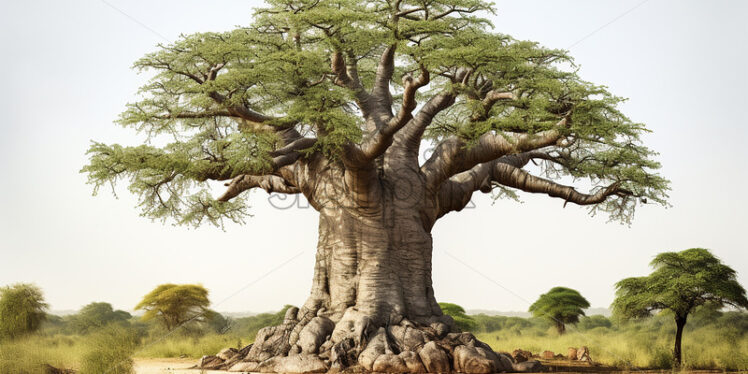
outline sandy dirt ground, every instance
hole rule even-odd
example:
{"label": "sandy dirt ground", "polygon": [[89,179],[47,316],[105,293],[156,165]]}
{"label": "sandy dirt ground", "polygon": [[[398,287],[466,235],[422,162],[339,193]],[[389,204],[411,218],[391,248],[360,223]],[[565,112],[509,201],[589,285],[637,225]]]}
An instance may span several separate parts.
{"label": "sandy dirt ground", "polygon": [[187,369],[195,365],[197,360],[193,359],[163,358],[161,359],[135,359],[135,370],[136,374],[210,374],[226,374],[226,371],[202,371],[198,369]]}

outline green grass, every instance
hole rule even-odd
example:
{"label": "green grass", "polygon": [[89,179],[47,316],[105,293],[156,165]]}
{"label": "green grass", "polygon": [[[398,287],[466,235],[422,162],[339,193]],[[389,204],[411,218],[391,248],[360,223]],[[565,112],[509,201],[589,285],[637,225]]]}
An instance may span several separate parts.
{"label": "green grass", "polygon": [[0,341],[0,373],[7,374],[32,374],[43,373],[42,364],[48,364],[58,368],[78,368],[80,358],[87,348],[79,336],[45,336],[33,335],[11,341]]}
{"label": "green grass", "polygon": [[[236,336],[230,335],[226,335],[209,334],[199,337],[182,337],[178,336],[144,342],[141,346],[134,354],[135,357],[142,358],[167,358],[182,357],[199,358],[205,355],[214,355],[222,349],[229,347],[236,347],[240,340]],[[242,344],[248,344],[248,340],[244,339]]]}
{"label": "green grass", "polygon": [[129,374],[134,373],[132,355],[138,343],[138,339],[134,330],[112,324],[88,336],[86,342],[88,346],[85,352],[81,358],[81,363],[80,374]]}
{"label": "green grass", "polygon": [[[0,341],[0,374],[39,374],[44,363],[57,367],[80,370],[95,367],[95,357],[117,357],[120,361],[127,356],[138,358],[165,358],[184,357],[196,359],[204,355],[212,355],[226,347],[241,347],[251,343],[259,327],[278,323],[279,313],[238,319],[230,331],[222,335],[184,329],[168,335],[164,330],[153,326],[142,326],[132,323],[128,331],[138,336],[139,344],[131,350],[120,350],[116,339],[99,333],[84,335],[63,335],[56,329],[18,339]],[[589,346],[593,361],[622,368],[668,369],[671,364],[674,324],[669,316],[657,316],[644,321],[619,324],[598,316],[583,319],[577,327],[568,326],[566,335],[558,335],[549,323],[541,319],[480,316],[472,316],[478,324],[475,335],[498,351],[510,352],[518,348],[538,353],[546,350],[566,354],[569,347]],[[716,316],[695,316],[686,328],[683,343],[684,368],[694,369],[748,370],[748,314],[731,312]]]}
{"label": "green grass", "polygon": [[[569,347],[587,346],[590,350],[592,359],[597,362],[622,368],[638,368],[669,369],[671,364],[673,335],[662,331],[630,330],[618,330],[606,328],[597,328],[585,331],[572,330],[560,336],[555,331],[519,333],[515,331],[500,331],[475,334],[478,338],[491,346],[494,350],[508,352],[518,348],[538,353],[548,350],[566,355]],[[727,338],[722,330],[703,328],[692,331],[685,331],[683,343],[683,368],[696,369],[748,370],[748,335]]]}

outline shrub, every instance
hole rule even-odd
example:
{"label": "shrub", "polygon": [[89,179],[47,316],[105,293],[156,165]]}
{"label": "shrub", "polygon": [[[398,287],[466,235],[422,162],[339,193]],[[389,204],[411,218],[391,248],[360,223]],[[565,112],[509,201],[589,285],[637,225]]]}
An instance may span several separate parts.
{"label": "shrub", "polygon": [[20,284],[0,288],[0,338],[7,338],[14,339],[38,330],[41,324],[46,317],[45,310],[49,307],[44,301],[42,291],[36,286],[29,284]]}
{"label": "shrub", "polygon": [[89,336],[87,342],[89,346],[82,358],[80,374],[129,374],[133,373],[133,362],[131,357],[137,345],[137,338],[135,332],[131,329],[114,324],[112,324]]}

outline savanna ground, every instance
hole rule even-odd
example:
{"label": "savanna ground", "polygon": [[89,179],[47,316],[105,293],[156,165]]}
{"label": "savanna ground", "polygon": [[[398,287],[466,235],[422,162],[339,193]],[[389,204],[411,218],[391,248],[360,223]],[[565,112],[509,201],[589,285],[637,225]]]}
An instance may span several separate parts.
{"label": "savanna ground", "polygon": [[[172,369],[186,368],[201,356],[213,354],[227,347],[239,347],[249,344],[261,327],[279,322],[283,315],[283,311],[232,320],[224,326],[196,326],[173,332],[169,335],[155,324],[144,323],[135,318],[105,333],[88,331],[82,334],[66,324],[66,318],[52,318],[38,334],[15,340],[0,342],[0,374],[36,373],[43,362],[59,368],[70,368],[79,370],[87,365],[87,360],[116,360],[120,357],[132,356],[137,373],[165,373]],[[569,347],[588,346],[595,362],[624,370],[637,369],[671,369],[672,342],[675,331],[671,315],[660,315],[643,321],[620,323],[599,315],[584,318],[575,326],[569,326],[565,334],[559,335],[548,321],[536,318],[473,315],[465,327],[497,351],[510,352],[518,348],[537,353],[548,350],[565,355]],[[689,320],[684,337],[684,369],[713,369],[729,371],[748,371],[748,312],[718,312],[705,310],[698,313]],[[120,341],[129,337],[137,338],[134,347]]]}

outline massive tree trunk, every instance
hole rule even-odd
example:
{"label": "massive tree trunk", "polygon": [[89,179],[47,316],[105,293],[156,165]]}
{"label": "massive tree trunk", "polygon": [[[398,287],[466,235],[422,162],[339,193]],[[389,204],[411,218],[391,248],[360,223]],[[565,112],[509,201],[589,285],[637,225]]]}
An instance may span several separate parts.
{"label": "massive tree trunk", "polygon": [[320,212],[319,239],[311,294],[301,311],[308,311],[335,321],[340,319],[348,308],[354,307],[371,318],[378,325],[397,324],[404,318],[416,320],[442,315],[435,300],[431,283],[431,236],[418,221],[418,217],[408,217],[390,201],[372,209],[368,214],[358,214],[345,208],[325,208]]}
{"label": "massive tree trunk", "polygon": [[[460,372],[477,373],[535,370],[537,362],[514,363],[509,356],[496,353],[469,333],[460,333],[451,318],[442,314],[435,299],[431,281],[432,228],[439,217],[464,208],[475,191],[489,192],[498,184],[533,193],[542,193],[581,205],[598,204],[610,196],[621,198],[631,195],[616,182],[589,195],[521,170],[532,158],[564,163],[560,158],[549,153],[549,147],[566,147],[575,143],[565,135],[571,122],[571,112],[551,113],[556,123],[540,131],[487,131],[471,143],[454,134],[443,138],[425,163],[419,164],[419,148],[425,132],[437,115],[454,104],[459,90],[446,89],[428,99],[415,114],[417,91],[430,83],[431,72],[420,62],[417,77],[408,72],[402,79],[402,95],[397,106],[389,89],[394,75],[396,43],[383,49],[371,90],[366,89],[359,78],[356,60],[336,49],[330,56],[334,84],[351,90],[362,116],[362,141],[345,140],[333,153],[311,148],[319,139],[305,138],[292,127],[268,127],[283,140],[280,148],[271,152],[270,172],[239,175],[232,180],[220,201],[227,201],[249,189],[259,187],[269,192],[302,193],[320,214],[316,263],[310,297],[300,309],[290,308],[282,325],[262,329],[251,347],[224,356],[213,366],[245,371],[298,372],[337,370],[389,372]],[[456,87],[472,84],[471,94],[485,115],[499,100],[514,100],[516,94],[493,86],[492,79],[472,80],[473,69],[459,68],[438,74]],[[243,120],[263,126],[276,120],[236,112]],[[330,129],[315,122],[316,135],[325,139]],[[473,116],[470,120],[481,121],[482,116]]]}
{"label": "massive tree trunk", "polygon": [[459,332],[450,316],[443,315],[435,299],[432,284],[432,242],[431,229],[439,213],[438,195],[427,187],[426,180],[415,162],[405,155],[393,151],[370,168],[348,169],[337,163],[317,159],[294,171],[296,177],[313,175],[297,185],[319,213],[319,238],[310,296],[302,307],[289,309],[283,324],[262,329],[251,347],[215,363],[214,367],[240,371],[303,372],[335,370],[390,372],[459,372],[482,373],[534,369],[534,363],[515,364],[509,356],[497,354],[469,333]]}

